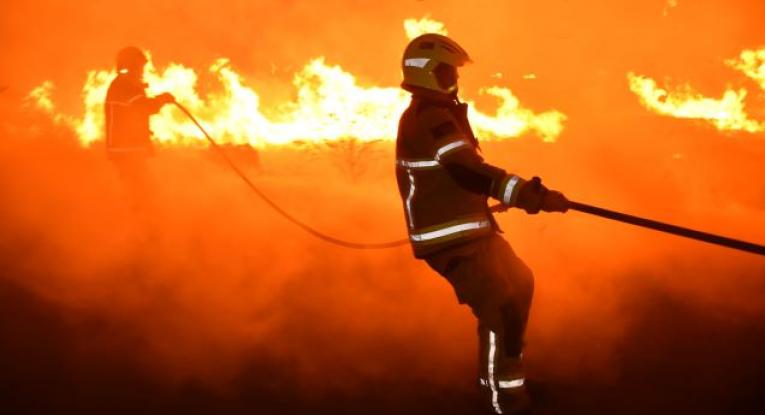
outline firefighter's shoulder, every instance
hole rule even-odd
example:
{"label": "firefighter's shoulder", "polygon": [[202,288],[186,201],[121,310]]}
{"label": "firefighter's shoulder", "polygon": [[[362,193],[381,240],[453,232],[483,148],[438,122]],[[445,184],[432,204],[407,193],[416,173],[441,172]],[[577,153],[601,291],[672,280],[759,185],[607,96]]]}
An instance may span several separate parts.
{"label": "firefighter's shoulder", "polygon": [[118,76],[113,80],[108,89],[107,94],[107,101],[114,101],[122,103],[125,103],[131,100],[145,96],[145,90],[141,85],[134,82],[131,82],[123,77]]}
{"label": "firefighter's shoulder", "polygon": [[456,119],[449,109],[441,106],[433,105],[422,109],[418,114],[418,123],[421,129],[429,135],[433,139],[437,141],[442,141],[459,134],[459,128]]}

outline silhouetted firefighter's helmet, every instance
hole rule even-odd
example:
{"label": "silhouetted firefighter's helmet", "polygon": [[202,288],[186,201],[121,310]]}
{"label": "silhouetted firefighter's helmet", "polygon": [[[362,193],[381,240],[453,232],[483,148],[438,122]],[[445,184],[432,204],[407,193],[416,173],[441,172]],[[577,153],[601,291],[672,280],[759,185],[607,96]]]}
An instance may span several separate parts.
{"label": "silhouetted firefighter's helmet", "polygon": [[118,72],[123,73],[142,70],[143,67],[148,61],[144,53],[136,47],[130,46],[122,49],[118,52],[116,61]]}
{"label": "silhouetted firefighter's helmet", "polygon": [[450,93],[456,91],[456,77],[453,85],[447,85],[439,84],[436,74],[444,69],[456,72],[456,68],[462,66],[471,61],[466,51],[454,41],[443,35],[430,33],[422,35],[412,40],[405,50],[402,61],[403,77],[402,87],[406,89],[410,87],[419,87],[446,93]]}

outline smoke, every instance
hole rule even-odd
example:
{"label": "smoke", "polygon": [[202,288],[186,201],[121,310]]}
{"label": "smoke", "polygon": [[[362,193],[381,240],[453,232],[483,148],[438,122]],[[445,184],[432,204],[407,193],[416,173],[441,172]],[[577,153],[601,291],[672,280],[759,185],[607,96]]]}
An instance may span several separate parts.
{"label": "smoke", "polygon": [[[50,2],[36,18],[44,30],[28,30],[32,5],[4,3],[1,8],[3,39],[11,59],[2,61],[0,84],[12,87],[0,94],[0,364],[0,401],[9,413],[473,413],[477,397],[473,387],[475,343],[473,317],[457,304],[450,287],[406,249],[358,253],[328,246],[296,229],[265,207],[213,153],[203,149],[163,148],[150,162],[153,184],[151,202],[141,214],[132,210],[116,170],[98,145],[84,150],[71,132],[23,105],[21,95],[51,76],[63,105],[76,108],[85,70],[101,67],[119,46],[135,43],[155,51],[155,59],[170,59],[201,67],[225,55],[266,84],[271,59],[285,74],[319,54],[330,54],[352,72],[381,84],[396,85],[398,62],[404,18],[431,13],[465,44],[478,63],[465,76],[466,94],[490,73],[538,73],[535,81],[508,81],[523,101],[541,107],[560,107],[570,118],[558,144],[543,143],[531,137],[483,145],[486,159],[525,176],[538,175],[573,199],[762,243],[765,215],[761,137],[740,133],[725,135],[700,122],[664,118],[645,112],[627,88],[627,71],[678,77],[714,94],[729,73],[716,73],[722,61],[762,42],[761,2],[696,7],[681,2],[663,19],[663,1],[619,4],[605,10],[586,3],[541,2],[534,5],[495,5],[490,16],[448,5],[389,3],[373,13],[339,0],[320,12],[302,3],[231,4],[214,13],[204,4],[138,4],[127,10]],[[498,218],[508,240],[535,272],[537,286],[525,353],[534,394],[550,409],[572,413],[758,413],[762,411],[765,265],[760,258],[577,214],[528,216],[513,210]],[[343,153],[343,148],[274,147],[255,153],[237,147],[226,149],[265,192],[307,222],[346,239],[373,241],[402,238],[405,228],[392,174],[393,146],[378,142],[369,153]],[[497,42],[471,30],[479,16],[514,53],[492,62]],[[364,154],[365,171],[349,178],[346,159]],[[55,51],[48,44],[51,35],[63,40]],[[373,42],[374,55],[358,45]],[[501,24],[505,10],[515,24]],[[376,42],[377,35],[400,41]]]}

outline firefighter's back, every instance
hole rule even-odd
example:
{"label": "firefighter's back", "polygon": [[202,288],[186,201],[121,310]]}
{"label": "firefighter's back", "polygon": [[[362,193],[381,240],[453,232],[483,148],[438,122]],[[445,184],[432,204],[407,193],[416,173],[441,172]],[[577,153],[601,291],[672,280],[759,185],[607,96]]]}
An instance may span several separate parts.
{"label": "firefighter's back", "polygon": [[149,118],[151,114],[144,109],[145,105],[141,105],[143,101],[147,99],[143,84],[133,81],[127,77],[118,75],[111,84],[107,92],[105,106],[106,140],[107,150],[112,157],[120,154],[145,153],[151,150],[151,143],[149,125]]}

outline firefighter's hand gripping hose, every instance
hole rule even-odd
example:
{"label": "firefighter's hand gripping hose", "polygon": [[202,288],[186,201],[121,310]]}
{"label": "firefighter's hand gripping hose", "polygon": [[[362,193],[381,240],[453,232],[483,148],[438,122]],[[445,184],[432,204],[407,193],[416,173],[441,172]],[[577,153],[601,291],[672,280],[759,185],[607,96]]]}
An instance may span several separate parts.
{"label": "firefighter's hand gripping hose", "polygon": [[[663,232],[755,254],[765,256],[765,246],[673,225],[609,210],[569,200],[568,208],[574,210],[601,217]],[[361,243],[343,240],[326,234],[302,222],[287,212],[263,193],[235,164],[192,114],[182,105],[174,101],[173,103],[198,127],[212,147],[217,151],[235,173],[267,204],[286,219],[310,234],[322,240],[335,245],[353,249],[383,249],[396,247],[408,244],[410,240],[406,239],[377,243]],[[499,204],[489,208],[493,212],[499,212],[507,210],[507,206]]]}

